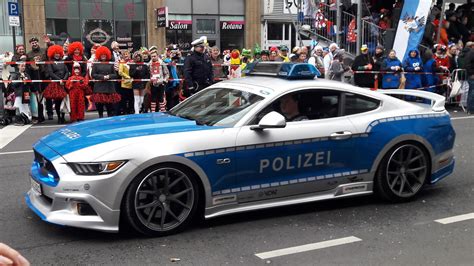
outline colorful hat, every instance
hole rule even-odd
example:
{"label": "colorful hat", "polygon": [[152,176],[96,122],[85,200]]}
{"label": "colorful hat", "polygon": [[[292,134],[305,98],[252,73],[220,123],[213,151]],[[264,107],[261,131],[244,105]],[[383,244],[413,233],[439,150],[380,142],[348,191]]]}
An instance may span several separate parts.
{"label": "colorful hat", "polygon": [[251,57],[251,51],[252,50],[243,48],[242,51],[241,55],[245,57]]}

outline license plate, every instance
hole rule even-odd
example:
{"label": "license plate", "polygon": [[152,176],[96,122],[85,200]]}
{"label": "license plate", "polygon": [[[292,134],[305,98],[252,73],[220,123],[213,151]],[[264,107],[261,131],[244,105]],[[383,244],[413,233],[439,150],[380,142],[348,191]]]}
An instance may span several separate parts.
{"label": "license plate", "polygon": [[30,179],[31,181],[31,187],[34,191],[40,195],[42,194],[42,189],[41,184],[34,180],[35,179]]}

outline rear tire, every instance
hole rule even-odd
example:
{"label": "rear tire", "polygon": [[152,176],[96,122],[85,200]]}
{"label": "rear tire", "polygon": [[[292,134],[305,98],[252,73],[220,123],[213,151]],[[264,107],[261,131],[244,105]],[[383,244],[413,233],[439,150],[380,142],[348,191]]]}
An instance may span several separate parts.
{"label": "rear tire", "polygon": [[430,164],[428,155],[426,152],[420,145],[412,143],[403,143],[394,147],[385,155],[378,168],[375,179],[375,188],[378,195],[385,200],[393,202],[404,202],[413,199],[421,190],[427,179],[430,172],[429,169]]}
{"label": "rear tire", "polygon": [[172,164],[162,164],[149,168],[136,177],[129,186],[125,195],[123,204],[124,218],[136,231],[145,235],[152,236],[163,236],[177,233],[185,228],[192,221],[198,207],[199,193],[198,185],[194,177],[193,173],[188,170]]}

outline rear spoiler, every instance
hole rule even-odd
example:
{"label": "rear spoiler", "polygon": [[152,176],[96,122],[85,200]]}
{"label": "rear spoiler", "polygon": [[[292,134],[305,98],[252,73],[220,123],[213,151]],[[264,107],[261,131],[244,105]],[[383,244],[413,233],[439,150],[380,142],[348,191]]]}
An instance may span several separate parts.
{"label": "rear spoiler", "polygon": [[445,111],[445,97],[434,93],[423,91],[418,90],[402,89],[392,89],[384,90],[382,89],[377,91],[383,94],[390,95],[397,95],[410,96],[419,97],[425,99],[431,100],[431,104],[432,110],[436,112],[440,112]]}

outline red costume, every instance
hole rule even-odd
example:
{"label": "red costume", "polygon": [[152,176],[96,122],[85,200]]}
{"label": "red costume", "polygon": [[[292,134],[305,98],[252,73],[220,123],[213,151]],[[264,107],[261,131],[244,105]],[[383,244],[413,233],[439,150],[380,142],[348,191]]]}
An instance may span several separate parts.
{"label": "red costume", "polygon": [[[46,99],[62,100],[66,97],[67,93],[60,84],[56,82],[53,82],[48,85],[43,94]],[[50,79],[66,79],[68,70],[64,64],[54,64],[52,65],[48,65],[48,70]],[[55,61],[54,56],[55,54],[59,54],[61,59],[62,59],[64,55],[64,51],[62,47],[58,45],[53,45],[48,48],[47,53],[49,60]]]}
{"label": "red costume", "polygon": [[66,83],[66,88],[68,89],[70,101],[71,111],[70,117],[72,122],[84,120],[85,102],[84,100],[85,92],[88,86],[88,79],[74,73],[73,72]]}

